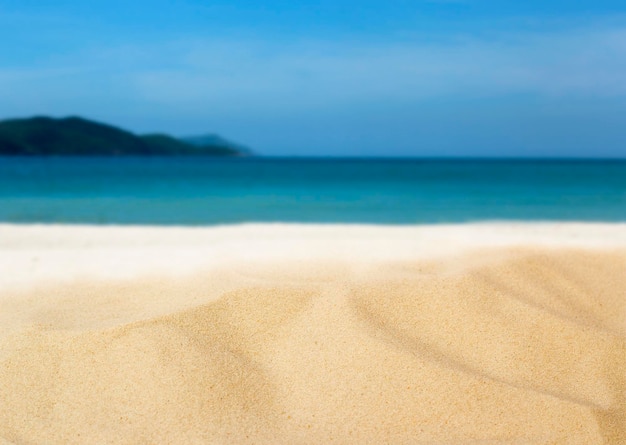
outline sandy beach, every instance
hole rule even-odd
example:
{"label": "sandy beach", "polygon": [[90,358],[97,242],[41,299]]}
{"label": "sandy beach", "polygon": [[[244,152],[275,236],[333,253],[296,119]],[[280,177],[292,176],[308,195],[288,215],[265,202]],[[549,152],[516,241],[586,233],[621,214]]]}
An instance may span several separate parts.
{"label": "sandy beach", "polygon": [[174,443],[185,444],[255,443],[280,444],[626,444],[626,224],[540,223],[487,223],[481,224],[417,226],[371,226],[258,224],[206,228],[25,225],[0,225],[0,444]]}

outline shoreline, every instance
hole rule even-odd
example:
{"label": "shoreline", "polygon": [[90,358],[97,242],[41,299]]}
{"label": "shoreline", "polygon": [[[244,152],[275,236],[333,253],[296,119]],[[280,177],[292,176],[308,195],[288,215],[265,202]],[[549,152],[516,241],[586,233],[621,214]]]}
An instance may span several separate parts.
{"label": "shoreline", "polygon": [[366,263],[441,259],[481,249],[520,248],[553,248],[617,249],[626,248],[626,223],[542,222],[507,221],[453,224],[423,224],[409,225],[252,223],[213,226],[170,226],[42,224],[14,224],[0,223],[0,271],[0,291],[24,290],[37,286],[81,280],[115,281],[160,275],[169,278],[183,277],[195,273],[261,263],[280,263],[284,261],[315,262],[341,262]]}
{"label": "shoreline", "polygon": [[539,223],[520,221],[430,225],[374,225],[262,223],[196,227],[176,226],[117,226],[42,224],[0,224],[0,270],[6,271],[0,278],[0,288],[23,287],[47,280],[67,281],[75,278],[126,279],[157,273],[176,276],[214,268],[233,266],[238,262],[277,262],[283,260],[313,261],[338,260],[367,262],[373,261],[413,260],[443,257],[474,249],[514,247],[581,248],[609,249],[626,247],[626,223],[547,222]]}

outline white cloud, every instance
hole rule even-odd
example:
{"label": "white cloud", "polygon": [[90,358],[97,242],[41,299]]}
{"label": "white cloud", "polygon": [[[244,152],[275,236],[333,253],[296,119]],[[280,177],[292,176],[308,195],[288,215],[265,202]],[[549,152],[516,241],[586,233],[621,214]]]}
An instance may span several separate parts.
{"label": "white cloud", "polygon": [[218,103],[222,106],[272,106],[303,107],[374,101],[412,101],[444,95],[489,95],[531,93],[546,95],[626,95],[626,28],[576,30],[557,33],[516,33],[489,40],[471,37],[458,37],[445,42],[423,44],[407,42],[382,44],[331,42],[296,42],[290,45],[260,42],[207,41],[173,45],[162,50],[160,56],[169,61],[169,68],[139,69],[131,75],[141,95],[147,100],[168,104]]}
{"label": "white cloud", "polygon": [[98,84],[120,91],[110,91],[111,95],[133,101],[172,107],[176,109],[217,108],[224,110],[280,109],[284,111],[358,105],[364,103],[408,103],[436,97],[467,95],[477,97],[516,94],[617,96],[626,94],[626,27],[593,26],[556,32],[510,32],[484,38],[471,35],[458,35],[434,42],[414,41],[393,42],[303,41],[286,42],[239,40],[182,40],[141,46],[137,45],[97,49],[58,58],[42,68],[0,70],[0,92],[5,95],[25,89],[55,92],[54,97],[80,93],[87,102],[90,93],[87,87],[76,90],[74,85]]}

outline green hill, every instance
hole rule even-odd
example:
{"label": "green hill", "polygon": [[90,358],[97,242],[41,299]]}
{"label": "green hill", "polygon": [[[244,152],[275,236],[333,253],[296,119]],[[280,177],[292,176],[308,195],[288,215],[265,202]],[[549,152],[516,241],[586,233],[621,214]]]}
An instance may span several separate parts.
{"label": "green hill", "polygon": [[119,128],[77,117],[57,119],[48,117],[34,117],[26,119],[13,119],[0,121],[0,155],[71,155],[94,156],[115,156],[130,155],[141,156],[182,155],[221,156],[237,156],[250,155],[248,151],[240,151],[235,148],[235,144],[222,140],[213,144],[198,146],[164,134],[156,134],[139,136]]}
{"label": "green hill", "polygon": [[212,134],[205,135],[181,138],[181,140],[194,146],[199,148],[214,147],[220,147],[224,152],[224,154],[237,153],[241,155],[252,155],[251,151],[246,147],[227,140],[218,135]]}
{"label": "green hill", "polygon": [[162,154],[193,154],[197,152],[196,148],[180,140],[165,134],[151,134],[140,136],[141,140],[150,147],[152,150]]}

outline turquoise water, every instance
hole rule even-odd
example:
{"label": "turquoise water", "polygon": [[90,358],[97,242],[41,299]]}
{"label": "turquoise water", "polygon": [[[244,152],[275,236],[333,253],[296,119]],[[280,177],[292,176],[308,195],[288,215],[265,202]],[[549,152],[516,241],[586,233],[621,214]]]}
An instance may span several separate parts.
{"label": "turquoise water", "polygon": [[384,223],[388,224],[441,223],[492,220],[533,220],[626,221],[626,161],[525,161],[393,160],[282,159],[264,158],[226,159],[196,158],[0,158],[0,221],[18,223],[73,223],[193,225],[258,222]]}

